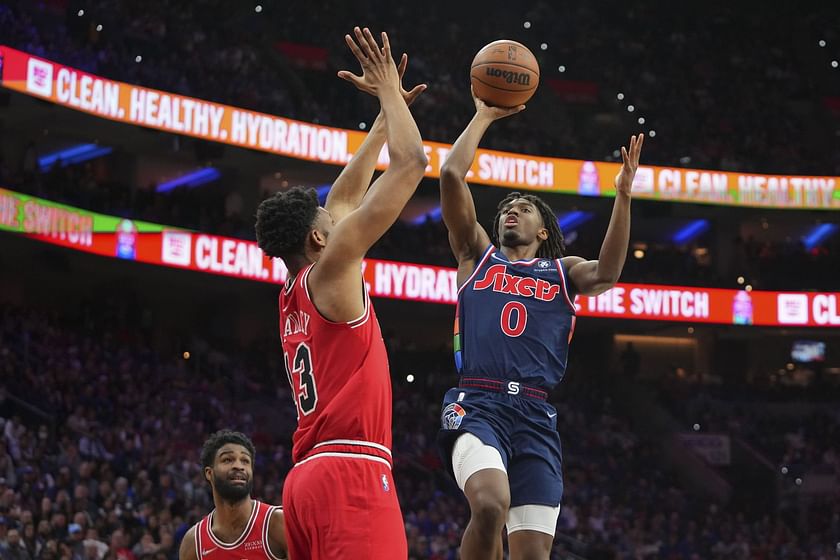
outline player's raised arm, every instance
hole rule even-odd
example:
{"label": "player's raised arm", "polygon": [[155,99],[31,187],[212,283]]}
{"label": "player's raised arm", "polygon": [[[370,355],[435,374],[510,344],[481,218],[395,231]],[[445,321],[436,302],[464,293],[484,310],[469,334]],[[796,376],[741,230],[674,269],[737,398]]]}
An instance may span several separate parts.
{"label": "player's raised arm", "polygon": [[[355,28],[356,42],[347,34],[346,41],[363,68],[363,76],[351,75],[350,79],[360,90],[372,92],[379,98],[384,117],[390,163],[386,171],[376,180],[358,208],[350,213],[333,228],[330,241],[309,277],[314,292],[313,297],[320,312],[333,321],[349,321],[358,317],[365,310],[360,269],[361,261],[368,250],[393,224],[415,191],[425,172],[427,162],[418,128],[400,92],[399,72],[391,54],[390,44],[386,33],[382,34],[383,48],[379,46],[369,31]],[[352,293],[360,294],[358,298],[347,298]]]}
{"label": "player's raised arm", "polygon": [[615,179],[616,197],[610,222],[597,260],[588,261],[580,257],[564,257],[563,262],[569,272],[569,277],[578,292],[584,295],[597,295],[610,289],[617,283],[624,265],[629,243],[631,216],[630,212],[632,183],[639,164],[640,154],[644,139],[644,134],[631,137],[629,152],[622,145],[621,152],[623,164]]}
{"label": "player's raised arm", "polygon": [[[449,239],[452,250],[459,263],[459,269],[464,266],[467,276],[472,272],[471,265],[477,259],[490,243],[490,239],[478,222],[473,199],[466,181],[466,176],[474,160],[479,143],[490,124],[496,120],[516,113],[524,109],[524,105],[508,109],[489,106],[473,95],[477,113],[457,140],[442,166],[440,182],[442,216],[449,233]],[[461,279],[459,270],[459,284]]]}
{"label": "player's raised arm", "polygon": [[[384,114],[381,110],[365,139],[358,150],[333,184],[326,199],[325,208],[330,214],[335,223],[339,222],[360,205],[368,188],[376,166],[379,154],[385,142],[386,136],[385,119]],[[426,84],[420,84],[408,91],[400,87],[400,92],[409,107],[418,96],[427,88]],[[407,55],[403,53],[398,69],[401,82],[407,67],[408,59]],[[340,71],[337,76],[354,84],[352,72]]]}

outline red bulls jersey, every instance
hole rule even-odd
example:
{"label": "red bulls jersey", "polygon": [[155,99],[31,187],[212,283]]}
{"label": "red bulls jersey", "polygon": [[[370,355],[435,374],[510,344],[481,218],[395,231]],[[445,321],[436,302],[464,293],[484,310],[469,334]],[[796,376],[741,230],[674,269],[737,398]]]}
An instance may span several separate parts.
{"label": "red bulls jersey", "polygon": [[364,294],[364,313],[354,321],[337,323],[322,317],[311,299],[308,277],[313,264],[299,272],[297,277],[287,283],[280,296],[280,329],[287,374],[298,415],[298,426],[293,438],[293,458],[296,464],[319,455],[373,456],[377,460],[391,464],[392,391],[387,355],[379,324],[366,290]]}
{"label": "red bulls jersey", "polygon": [[212,531],[214,511],[207,515],[198,523],[195,533],[196,553],[198,560],[282,560],[270,551],[268,540],[269,521],[272,513],[280,507],[270,505],[254,500],[252,514],[242,534],[235,542],[226,543],[217,538]]}

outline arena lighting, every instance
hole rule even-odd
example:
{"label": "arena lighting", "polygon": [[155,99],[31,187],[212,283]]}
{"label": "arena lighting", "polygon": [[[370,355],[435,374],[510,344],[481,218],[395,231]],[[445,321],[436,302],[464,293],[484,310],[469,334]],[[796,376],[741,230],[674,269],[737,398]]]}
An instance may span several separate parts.
{"label": "arena lighting", "polygon": [[81,144],[42,156],[38,160],[40,169],[43,173],[53,166],[56,162],[60,162],[61,167],[86,161],[109,154],[113,151],[111,147],[106,147],[95,144]]}
{"label": "arena lighting", "polygon": [[837,224],[825,223],[815,226],[814,229],[808,234],[807,234],[803,240],[805,246],[808,250],[812,249],[818,245],[837,230]]}
{"label": "arena lighting", "polygon": [[326,184],[316,188],[316,190],[319,202],[322,206],[325,202],[328,194],[332,186],[331,184]]}
{"label": "arena lighting", "polygon": [[594,213],[582,211],[572,211],[558,216],[558,226],[565,232],[573,230],[590,220],[594,215]]}
{"label": "arena lighting", "polygon": [[673,242],[677,244],[684,244],[692,240],[708,230],[709,226],[708,220],[703,219],[699,219],[694,221],[677,231],[672,238]]}
{"label": "arena lighting", "polygon": [[414,225],[420,225],[424,224],[427,220],[431,220],[438,223],[442,218],[442,210],[440,206],[438,206],[433,208],[429,211],[415,218],[411,223]]}
{"label": "arena lighting", "polygon": [[215,168],[211,167],[207,167],[180,176],[165,182],[159,184],[155,192],[162,193],[168,192],[178,187],[185,186],[192,188],[211,182],[221,177],[221,173]]}

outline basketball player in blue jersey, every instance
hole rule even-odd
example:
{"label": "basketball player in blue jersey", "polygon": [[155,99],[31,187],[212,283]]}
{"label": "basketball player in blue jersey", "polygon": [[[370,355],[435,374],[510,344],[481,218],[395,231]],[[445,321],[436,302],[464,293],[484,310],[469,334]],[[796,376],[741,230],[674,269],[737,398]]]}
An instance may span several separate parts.
{"label": "basketball player in blue jersey", "polygon": [[474,203],[465,179],[482,136],[493,121],[520,112],[524,106],[508,109],[489,107],[476,97],[476,114],[454,145],[441,171],[442,216],[448,229],[450,245],[458,261],[458,301],[455,324],[455,358],[460,377],[459,386],[448,391],[444,399],[439,443],[447,465],[471,506],[471,518],[462,539],[461,559],[502,559],[502,526],[506,525],[511,560],[549,559],[562,497],[561,448],[556,427],[556,409],[546,402],[549,391],[563,378],[575,322],[574,294],[597,295],[615,286],[623,267],[629,241],[631,188],[644,138],[641,134],[630,139],[629,151],[621,147],[623,164],[615,179],[616,197],[610,223],[597,261],[566,255],[562,233],[552,209],[535,195],[512,193],[500,203],[490,236],[478,223]]}

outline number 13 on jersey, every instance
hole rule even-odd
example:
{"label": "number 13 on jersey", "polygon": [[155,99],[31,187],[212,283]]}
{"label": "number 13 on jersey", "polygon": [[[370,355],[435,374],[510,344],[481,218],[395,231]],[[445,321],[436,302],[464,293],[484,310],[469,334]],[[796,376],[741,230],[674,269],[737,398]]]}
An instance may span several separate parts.
{"label": "number 13 on jersey", "polygon": [[288,353],[283,352],[287,376],[292,390],[295,395],[295,401],[298,412],[298,417],[308,415],[315,410],[318,398],[314,374],[312,368],[311,350],[307,344],[302,342],[297,347],[293,360],[290,363]]}

